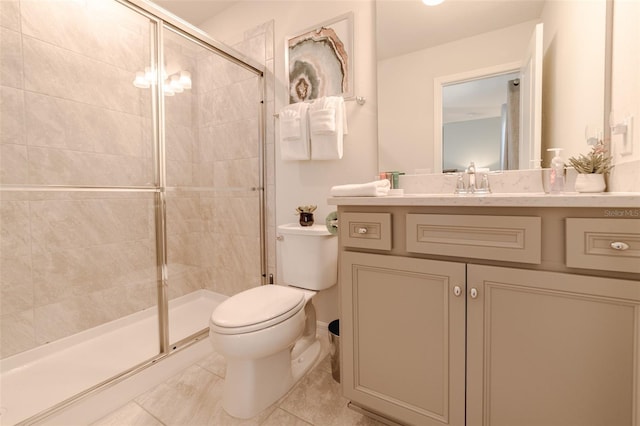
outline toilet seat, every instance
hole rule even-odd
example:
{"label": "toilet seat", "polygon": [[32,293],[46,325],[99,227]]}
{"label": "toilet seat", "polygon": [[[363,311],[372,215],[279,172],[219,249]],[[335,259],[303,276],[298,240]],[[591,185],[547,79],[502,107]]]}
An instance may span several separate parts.
{"label": "toilet seat", "polygon": [[264,329],[289,319],[303,308],[306,302],[305,293],[299,290],[279,285],[262,285],[239,293],[222,302],[211,315],[210,324],[212,331],[222,334],[242,334]]}

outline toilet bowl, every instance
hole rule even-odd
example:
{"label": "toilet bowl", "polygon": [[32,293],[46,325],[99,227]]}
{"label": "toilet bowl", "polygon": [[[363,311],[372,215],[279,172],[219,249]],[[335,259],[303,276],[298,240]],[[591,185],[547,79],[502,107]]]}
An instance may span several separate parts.
{"label": "toilet bowl", "polygon": [[316,292],[333,286],[337,280],[337,238],[328,232],[324,226],[302,227],[298,224],[288,224],[277,227],[281,237],[282,275],[286,285],[266,285],[246,290],[227,299],[216,308],[210,318],[210,340],[215,350],[226,359],[227,365],[224,389],[223,408],[232,416],[245,419],[252,417],[278,400],[313,366],[321,351],[320,343],[316,336],[316,316],[312,298]]}

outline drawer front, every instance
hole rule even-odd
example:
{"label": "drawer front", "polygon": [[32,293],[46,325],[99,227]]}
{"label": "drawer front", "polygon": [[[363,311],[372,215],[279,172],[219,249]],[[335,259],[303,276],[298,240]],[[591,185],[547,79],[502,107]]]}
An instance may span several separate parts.
{"label": "drawer front", "polygon": [[541,219],[537,217],[509,216],[444,215],[432,214],[408,214],[406,224],[406,249],[410,252],[449,256],[539,264],[541,263]]}
{"label": "drawer front", "polygon": [[341,242],[344,247],[362,248],[384,250],[391,250],[392,245],[391,236],[391,213],[361,213],[349,212],[347,213],[341,213],[339,217],[339,229]]}
{"label": "drawer front", "polygon": [[579,218],[566,218],[566,263],[568,267],[640,273],[640,219],[601,219]]}

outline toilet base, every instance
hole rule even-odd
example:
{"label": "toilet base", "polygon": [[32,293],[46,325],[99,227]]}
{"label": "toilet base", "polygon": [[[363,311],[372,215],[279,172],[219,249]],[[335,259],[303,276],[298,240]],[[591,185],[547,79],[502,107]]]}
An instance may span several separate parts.
{"label": "toilet base", "polygon": [[305,375],[318,359],[321,352],[321,344],[319,340],[315,340],[300,356],[292,360],[291,365],[292,375],[294,380],[294,384],[303,376]]}
{"label": "toilet base", "polygon": [[291,358],[291,350],[286,350],[265,358],[254,360],[242,359],[228,360],[224,392],[223,407],[228,414],[236,418],[245,419],[253,417],[283,397],[304,374],[314,365],[320,354],[321,350],[320,340],[316,340],[294,359]]}

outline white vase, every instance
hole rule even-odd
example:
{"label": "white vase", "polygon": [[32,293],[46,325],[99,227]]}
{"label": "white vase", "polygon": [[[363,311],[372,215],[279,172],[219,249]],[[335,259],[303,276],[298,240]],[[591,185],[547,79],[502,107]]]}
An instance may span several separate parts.
{"label": "white vase", "polygon": [[582,193],[595,193],[602,192],[606,189],[606,185],[605,180],[603,174],[578,174],[575,181],[575,191]]}

